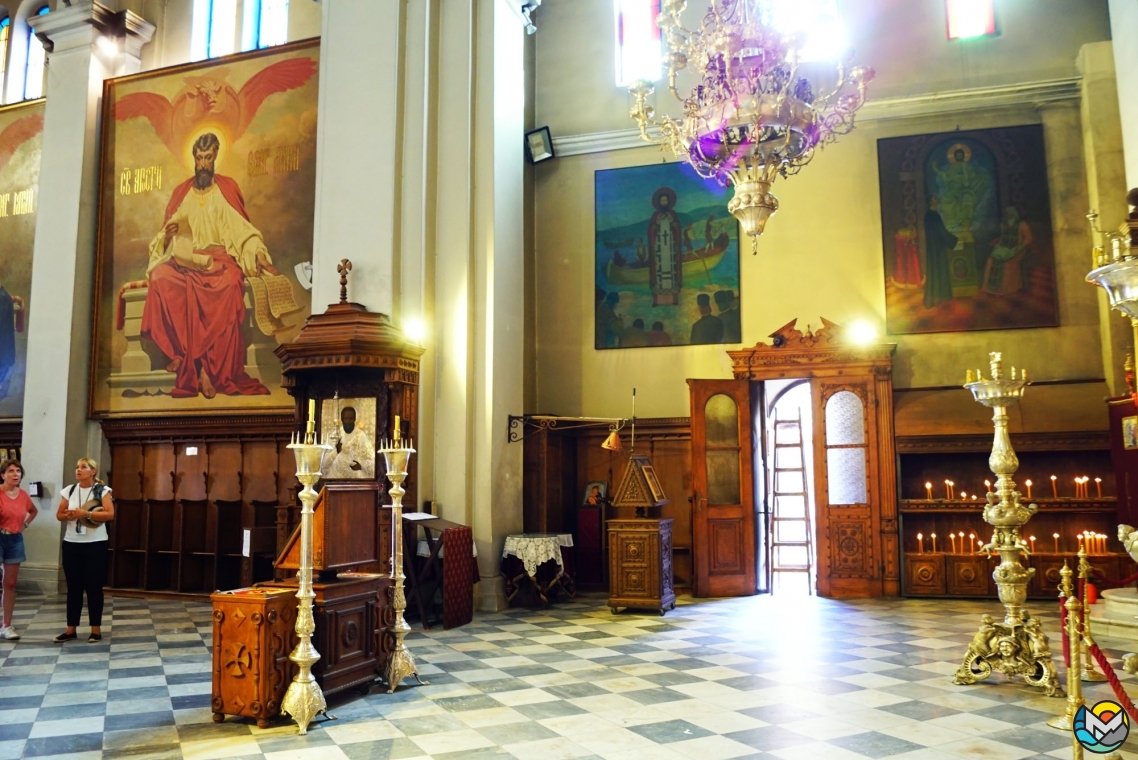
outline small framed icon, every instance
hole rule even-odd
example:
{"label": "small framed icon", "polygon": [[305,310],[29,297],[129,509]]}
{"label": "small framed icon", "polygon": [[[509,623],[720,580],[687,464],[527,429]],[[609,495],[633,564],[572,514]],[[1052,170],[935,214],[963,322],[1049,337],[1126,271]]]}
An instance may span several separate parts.
{"label": "small framed icon", "polygon": [[1138,416],[1131,416],[1122,418],[1122,433],[1124,448],[1128,450],[1138,449]]}
{"label": "small framed icon", "polygon": [[545,126],[526,133],[525,140],[527,152],[531,163],[536,164],[554,158],[555,154],[549,127]]}

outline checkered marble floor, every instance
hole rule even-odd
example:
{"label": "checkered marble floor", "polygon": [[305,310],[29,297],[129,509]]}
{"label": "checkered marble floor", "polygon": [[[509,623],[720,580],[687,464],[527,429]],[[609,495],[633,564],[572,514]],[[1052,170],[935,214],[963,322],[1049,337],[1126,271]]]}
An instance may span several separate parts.
{"label": "checkered marble floor", "polygon": [[[996,602],[929,600],[872,600],[848,602],[784,596],[721,600],[684,600],[666,616],[609,613],[604,598],[584,596],[544,611],[516,610],[478,616],[472,624],[450,631],[416,632],[407,639],[430,686],[404,686],[394,694],[338,695],[329,702],[335,721],[319,719],[304,738],[285,720],[265,730],[235,718],[214,725],[209,711],[211,622],[207,604],[110,598],[103,643],[50,643],[63,626],[63,600],[23,596],[16,603],[21,642],[0,642],[0,757],[268,758],[272,760],[413,758],[442,760],[602,758],[610,760],[765,758],[834,760],[889,757],[919,760],[1070,758],[1070,736],[1045,727],[1044,721],[1062,710],[1064,702],[995,676],[989,684],[955,687],[950,678],[983,612],[999,612]],[[1055,614],[1043,615],[1055,651],[1060,650]],[[1103,639],[1111,658],[1138,647]],[[1106,684],[1088,687],[1090,702],[1109,697]]]}

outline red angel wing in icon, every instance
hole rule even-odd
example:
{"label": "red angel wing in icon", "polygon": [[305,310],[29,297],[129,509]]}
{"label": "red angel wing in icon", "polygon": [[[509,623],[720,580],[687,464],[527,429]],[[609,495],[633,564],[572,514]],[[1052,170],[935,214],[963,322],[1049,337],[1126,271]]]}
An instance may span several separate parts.
{"label": "red angel wing in icon", "polygon": [[185,140],[202,124],[214,124],[225,131],[231,141],[237,141],[249,127],[261,106],[269,96],[301,87],[315,75],[318,66],[312,58],[299,58],[279,62],[266,68],[252,77],[237,91],[226,81],[228,69],[222,68],[201,76],[189,76],[184,79],[186,85],[172,101],[161,95],[143,92],[126,95],[114,105],[114,118],[119,121],[140,117],[148,119],[158,136],[174,155],[180,156],[185,147]]}
{"label": "red angel wing in icon", "polygon": [[19,147],[42,131],[43,125],[43,114],[35,114],[18,119],[0,131],[0,170],[3,170]]}

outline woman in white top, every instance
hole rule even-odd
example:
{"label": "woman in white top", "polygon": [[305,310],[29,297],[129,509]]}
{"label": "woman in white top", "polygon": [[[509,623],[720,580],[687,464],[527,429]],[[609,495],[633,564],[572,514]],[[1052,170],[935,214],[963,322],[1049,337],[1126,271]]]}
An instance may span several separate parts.
{"label": "woman in white top", "polygon": [[78,461],[75,473],[77,483],[63,489],[56,516],[59,521],[66,523],[66,532],[63,540],[62,560],[67,586],[67,627],[65,632],[55,637],[54,642],[59,643],[75,639],[83,605],[83,597],[86,592],[91,632],[87,642],[101,641],[101,620],[104,603],[103,585],[105,580],[109,557],[106,522],[114,518],[114,507],[110,488],[96,480],[98,465],[93,459],[83,458]]}

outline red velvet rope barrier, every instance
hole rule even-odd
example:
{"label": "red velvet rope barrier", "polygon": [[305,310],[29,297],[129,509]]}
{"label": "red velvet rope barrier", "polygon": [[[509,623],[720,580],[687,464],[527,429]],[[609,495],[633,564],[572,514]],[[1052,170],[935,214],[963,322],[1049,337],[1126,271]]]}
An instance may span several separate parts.
{"label": "red velvet rope barrier", "polygon": [[1107,678],[1118,701],[1131,717],[1132,720],[1138,720],[1138,711],[1121,684],[1113,668],[1097,644],[1088,645],[1088,650]]}
{"label": "red velvet rope barrier", "polygon": [[1065,605],[1065,598],[1060,597],[1060,613],[1062,640],[1062,650],[1065,668],[1069,669],[1071,661],[1070,654],[1070,644],[1067,629],[1067,622],[1068,612]]}
{"label": "red velvet rope barrier", "polygon": [[1125,579],[1117,581],[1107,580],[1100,570],[1092,568],[1092,573],[1096,587],[1101,590],[1120,588],[1128,586],[1133,583],[1138,582],[1138,572]]}

